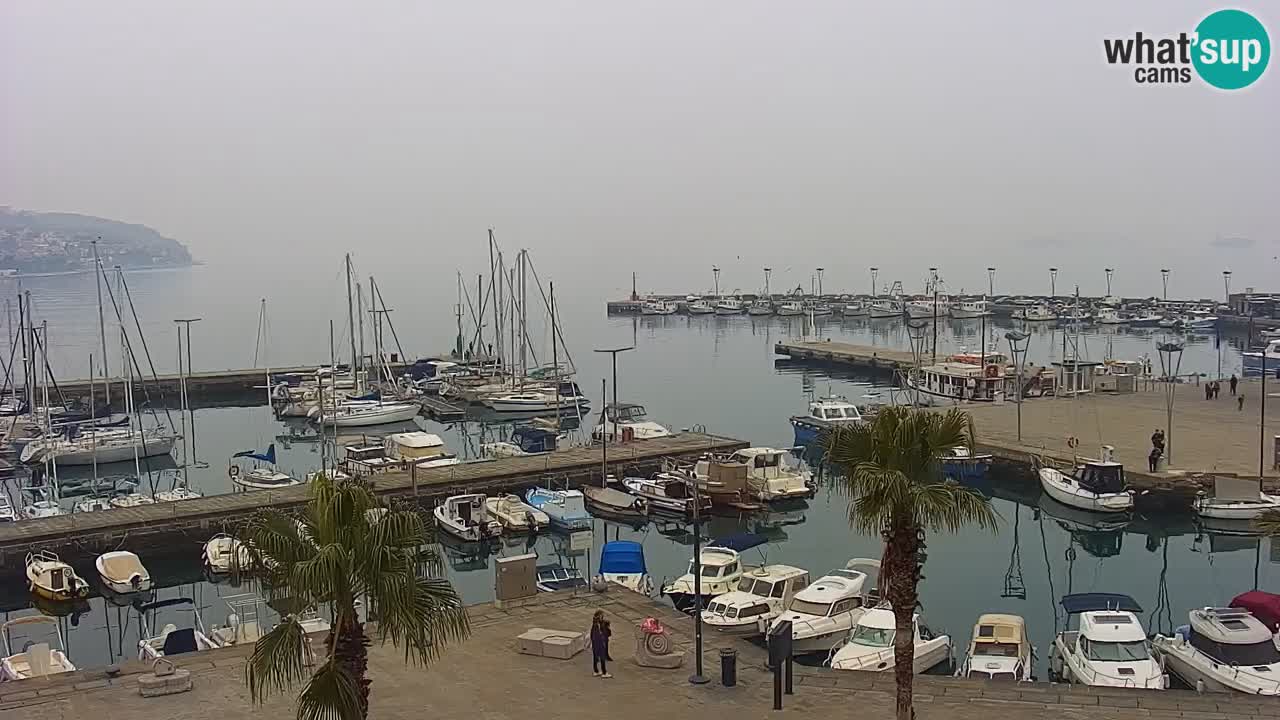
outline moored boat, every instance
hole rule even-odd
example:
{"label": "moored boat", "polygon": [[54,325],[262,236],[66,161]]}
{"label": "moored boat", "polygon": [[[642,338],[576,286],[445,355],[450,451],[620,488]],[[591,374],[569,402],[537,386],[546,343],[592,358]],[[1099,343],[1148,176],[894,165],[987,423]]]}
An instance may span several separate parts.
{"label": "moored boat", "polygon": [[879,569],[879,562],[872,559],[853,559],[843,568],[838,568],[819,578],[797,593],[790,606],[773,621],[772,627],[785,620],[792,623],[792,648],[795,655],[818,654],[826,657],[836,645],[850,633],[867,609],[877,601],[876,581],[865,572],[855,569],[859,567]]}
{"label": "moored boat", "polygon": [[88,597],[90,588],[87,582],[77,574],[69,564],[64,562],[55,554],[49,551],[42,550],[28,553],[25,562],[25,569],[29,590],[34,594],[45,599],[57,601],[71,601]]}
{"label": "moored boat", "polygon": [[1151,650],[1146,634],[1136,614],[1143,609],[1128,595],[1104,593],[1082,593],[1063,596],[1061,604],[1068,617],[1079,616],[1078,629],[1062,631],[1054,640],[1049,659],[1049,680],[1094,686],[1157,689],[1167,689],[1167,677]]}
{"label": "moored boat", "polygon": [[536,532],[549,526],[550,520],[547,514],[521,500],[517,495],[505,494],[500,496],[485,498],[485,507],[489,517],[496,519],[502,527],[503,531],[513,533],[523,533]]}
{"label": "moored boat", "polygon": [[[688,572],[662,587],[662,594],[668,597],[677,610],[688,613],[703,610],[711,599],[734,590],[743,574],[740,553],[763,544],[767,541],[762,535],[740,534],[722,538],[703,548],[697,558],[690,560]],[[695,576],[700,567],[701,573]]]}
{"label": "moored boat", "polygon": [[600,563],[600,574],[603,579],[644,595],[651,595],[653,591],[653,582],[647,571],[643,547],[639,542],[616,540],[606,542],[601,550]]}
{"label": "moored boat", "polygon": [[[66,655],[66,644],[57,618],[41,614],[20,617],[9,620],[0,625],[0,633],[3,637],[5,655],[0,662],[0,681],[15,681],[73,672],[77,669]],[[38,628],[45,630],[45,635],[55,642],[30,640],[24,644],[20,652],[13,652],[12,635],[15,628],[33,629]]]}
{"label": "moored boat", "polygon": [[1101,460],[1084,459],[1069,475],[1055,468],[1041,466],[1036,458],[1037,471],[1043,490],[1056,501],[1079,509],[1103,513],[1120,513],[1132,510],[1134,503],[1134,495],[1125,482],[1123,466],[1112,460],[1113,447],[1103,446]]}
{"label": "moored boat", "polygon": [[[834,670],[854,670],[876,672],[892,671],[896,668],[895,643],[897,632],[894,611],[885,604],[869,610],[859,617],[855,626],[842,645],[832,652],[828,664]],[[948,634],[935,632],[921,620],[919,613],[913,613],[912,628],[914,654],[912,673],[919,674],[949,660],[951,653],[951,640]]]}
{"label": "moored boat", "polygon": [[502,525],[488,514],[484,495],[473,493],[451,496],[447,498],[432,511],[440,530],[466,542],[478,542],[499,536],[502,529]]}
{"label": "moored boat", "polygon": [[1201,692],[1238,692],[1256,696],[1280,696],[1280,652],[1270,629],[1247,609],[1206,607],[1189,611],[1189,624],[1177,628],[1172,636],[1156,635],[1150,643],[1165,668],[1189,686]]}
{"label": "moored boat", "polygon": [[548,517],[553,528],[567,532],[589,529],[593,520],[585,508],[585,500],[582,492],[578,490],[559,490],[538,487],[528,490],[525,497],[528,504],[544,512]]}
{"label": "moored boat", "polygon": [[104,587],[113,592],[122,595],[146,592],[152,588],[152,578],[136,554],[128,551],[118,550],[100,554],[95,561],[95,568]]}
{"label": "moored boat", "polygon": [[1033,647],[1028,637],[1025,621],[1021,616],[1006,614],[982,614],[973,629],[968,652],[956,671],[957,677],[1024,682],[1033,681]]}
{"label": "moored boat", "polygon": [[787,565],[770,565],[748,570],[743,574],[734,590],[713,599],[702,612],[702,620],[705,626],[726,634],[747,636],[760,634],[771,622],[789,607],[796,593],[809,586],[809,573],[802,569]]}

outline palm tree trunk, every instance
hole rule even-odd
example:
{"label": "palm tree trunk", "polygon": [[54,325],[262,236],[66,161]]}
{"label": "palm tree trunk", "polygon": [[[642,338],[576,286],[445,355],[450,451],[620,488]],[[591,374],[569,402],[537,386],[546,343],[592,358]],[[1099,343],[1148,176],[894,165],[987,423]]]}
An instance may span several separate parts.
{"label": "palm tree trunk", "polygon": [[359,688],[361,703],[361,717],[367,718],[370,681],[367,676],[367,650],[369,642],[363,630],[362,624],[357,620],[355,611],[352,607],[346,614],[346,618],[332,632],[330,641],[334,643],[333,656],[336,662],[341,664],[355,680]]}
{"label": "palm tree trunk", "polygon": [[896,695],[896,720],[914,720],[913,701],[914,635],[913,618],[917,602],[917,587],[918,577],[917,562],[919,543],[917,529],[906,522],[894,522],[886,533],[886,547],[883,561],[887,586],[883,595],[890,601],[894,613],[896,630],[894,646]]}

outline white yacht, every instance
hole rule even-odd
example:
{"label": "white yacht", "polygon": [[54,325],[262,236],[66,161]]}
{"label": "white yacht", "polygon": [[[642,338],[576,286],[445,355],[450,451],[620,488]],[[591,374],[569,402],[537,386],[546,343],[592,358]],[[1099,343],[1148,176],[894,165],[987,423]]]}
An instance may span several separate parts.
{"label": "white yacht", "polygon": [[526,503],[517,496],[512,494],[505,494],[494,497],[485,498],[485,508],[488,516],[497,520],[504,531],[514,533],[523,533],[536,532],[549,526],[550,522],[549,516],[544,512]]}
{"label": "white yacht", "polygon": [[600,420],[592,434],[593,441],[600,442],[606,435],[610,443],[634,440],[645,440],[671,436],[672,432],[663,425],[648,419],[645,407],[635,403],[619,403],[606,405]]}
{"label": "white yacht", "polygon": [[77,438],[70,439],[60,436],[46,436],[31,441],[21,450],[20,461],[29,464],[55,461],[60,465],[81,465],[104,464],[169,455],[178,437],[160,430],[100,429],[83,431]]}
{"label": "white yacht", "polygon": [[704,299],[691,300],[687,304],[687,310],[690,315],[700,315],[713,314],[716,310],[712,303]]}
{"label": "white yacht", "polygon": [[[697,563],[691,558],[688,572],[662,587],[662,594],[669,597],[675,609],[688,613],[704,609],[710,600],[730,592],[736,588],[743,574],[740,553],[767,542],[765,537],[757,535],[743,534],[723,538],[702,549]],[[697,598],[694,573],[700,563],[701,569],[701,607],[695,608]]]}
{"label": "white yacht", "polygon": [[661,300],[651,299],[644,302],[641,306],[641,315],[668,315],[675,314],[679,308],[676,303]]}
{"label": "white yacht", "polygon": [[1065,630],[1056,637],[1049,658],[1050,680],[1104,687],[1122,687],[1146,689],[1166,689],[1168,684],[1163,668],[1151,652],[1151,646],[1137,615],[1143,610],[1131,597],[1119,594],[1099,593],[1065,595],[1060,602],[1069,617],[1079,615],[1078,630]]}
{"label": "white yacht", "polygon": [[[139,659],[149,662],[166,657],[213,649],[220,646],[206,635],[198,607],[191,598],[172,598],[143,605],[138,608],[140,617],[142,638],[139,642]],[[191,613],[192,621],[189,627],[180,628],[171,623],[165,625],[158,633],[153,635],[153,626],[159,610],[170,607],[184,608]]]}
{"label": "white yacht", "polygon": [[803,303],[798,301],[787,301],[776,306],[775,313],[779,316],[798,316],[804,314],[805,310]]}
{"label": "white yacht", "polygon": [[[59,619],[41,614],[20,617],[4,622],[0,629],[4,645],[4,656],[0,663],[0,681],[14,681],[42,677],[75,671],[76,667],[68,658],[65,651],[66,645],[59,624]],[[21,627],[33,628],[38,626],[46,629],[47,635],[56,643],[27,641],[20,652],[14,652],[12,642],[13,629]]]}
{"label": "white yacht", "polygon": [[773,620],[770,628],[785,620],[792,623],[793,653],[797,655],[814,654],[826,655],[849,633],[876,598],[875,579],[854,567],[873,568],[878,573],[879,561],[868,559],[853,559],[842,569],[837,569],[817,579],[794,597],[790,607]]}
{"label": "white yacht", "polygon": [[985,317],[989,317],[993,315],[988,302],[985,298],[976,300],[967,300],[954,303],[950,305],[950,311],[951,317],[958,319],[971,319]]}
{"label": "white yacht", "polygon": [[419,414],[420,408],[416,403],[386,402],[361,402],[359,403],[345,403],[335,408],[322,410],[318,407],[313,407],[308,414],[309,418],[317,422],[323,421],[325,425],[337,427],[360,427],[403,422],[411,420]]}
{"label": "white yacht", "polygon": [[905,305],[907,316],[914,319],[932,319],[933,317],[944,318],[949,314],[950,302],[946,296],[938,296],[936,300],[932,298],[911,300],[907,301]]}
{"label": "white yacht", "polygon": [[283,488],[301,484],[301,481],[287,474],[270,467],[257,467],[244,472],[238,472],[232,476],[232,482],[238,488],[244,490],[266,490]]}
{"label": "white yacht", "polygon": [[786,565],[770,565],[749,570],[743,574],[735,590],[719,596],[707,604],[707,609],[702,612],[702,621],[704,625],[720,632],[733,635],[756,635],[789,607],[796,593],[809,585],[809,573],[802,569]]}
{"label": "white yacht", "polygon": [[1043,489],[1053,499],[1068,506],[1095,512],[1108,513],[1118,513],[1129,512],[1134,507],[1134,493],[1127,488],[1122,464],[1112,461],[1113,447],[1102,446],[1102,460],[1084,459],[1070,475],[1052,467],[1038,467],[1038,475]]}
{"label": "white yacht", "polygon": [[1028,638],[1025,622],[1021,616],[1005,614],[982,614],[974,627],[968,652],[956,672],[956,677],[1027,682],[1033,679],[1033,661],[1034,649]]}
{"label": "white yacht", "polygon": [[449,497],[433,511],[437,526],[440,530],[466,542],[476,542],[499,536],[503,527],[497,520],[490,517],[485,506],[485,496],[481,494],[464,494]]}
{"label": "white yacht", "polygon": [[[790,460],[790,451],[766,447],[753,447],[737,451],[728,457],[728,462],[744,464],[747,468],[747,484],[756,500],[771,502],[795,498],[807,498],[813,495],[814,490],[811,471],[802,464]],[[710,458],[701,458],[695,466],[695,473],[703,482],[710,474]]]}
{"label": "white yacht", "polygon": [[718,299],[714,307],[715,314],[720,315],[737,315],[742,313],[744,309],[744,305],[741,300],[735,297],[725,297]]}
{"label": "white yacht", "polygon": [[[861,616],[843,644],[830,655],[829,664],[833,670],[856,670],[876,672],[892,671],[896,667],[895,658],[896,620],[892,609],[883,605],[869,610]],[[935,632],[922,622],[918,613],[913,613],[913,639],[914,651],[913,674],[919,674],[951,659],[951,640],[948,635]]]}
{"label": "white yacht", "polygon": [[1239,692],[1253,695],[1280,696],[1280,651],[1269,628],[1247,610],[1236,608],[1204,608],[1189,611],[1190,624],[1178,628],[1172,637],[1157,635],[1152,641],[1153,649],[1169,673],[1176,676],[1192,688],[1210,692]]}
{"label": "white yacht", "polygon": [[1201,490],[1193,504],[1193,508],[1200,517],[1223,520],[1252,520],[1269,510],[1280,510],[1280,496],[1261,492],[1261,480],[1255,479],[1215,476],[1214,481],[1214,490],[1212,496]]}
{"label": "white yacht", "polygon": [[874,300],[870,306],[869,317],[873,319],[879,319],[898,318],[903,316],[904,312],[903,304],[900,300],[888,298]]}
{"label": "white yacht", "polygon": [[[648,478],[640,477],[624,477],[621,484],[626,492],[643,499],[651,512],[662,512],[689,517],[694,514],[695,500],[690,478],[672,473],[660,473]],[[710,512],[711,507],[711,496],[702,494],[698,499],[702,513]]]}
{"label": "white yacht", "polygon": [[96,558],[95,566],[103,586],[115,593],[123,595],[149,591],[152,586],[152,578],[135,553],[119,550],[104,553]]}

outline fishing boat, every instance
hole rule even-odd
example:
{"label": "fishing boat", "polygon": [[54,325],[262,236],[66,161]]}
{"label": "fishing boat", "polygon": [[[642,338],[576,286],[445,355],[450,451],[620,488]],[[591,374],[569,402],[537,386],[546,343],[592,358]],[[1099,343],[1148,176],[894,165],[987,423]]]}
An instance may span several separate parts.
{"label": "fishing boat", "polygon": [[1147,636],[1136,614],[1143,611],[1137,602],[1127,595],[1106,593],[1068,594],[1061,599],[1061,606],[1068,616],[1068,629],[1071,617],[1078,616],[1078,629],[1062,631],[1054,640],[1049,659],[1049,675],[1051,681],[1103,687],[1121,687],[1145,689],[1167,689],[1168,679],[1156,657],[1152,655]]}
{"label": "fishing boat", "polygon": [[776,306],[775,313],[779,316],[799,316],[805,314],[805,308],[802,302],[796,301],[787,301]]}
{"label": "fishing boat", "polygon": [[122,595],[147,592],[152,586],[152,578],[135,553],[121,550],[100,554],[95,561],[95,566],[103,586],[112,592]]}
{"label": "fishing boat", "polygon": [[[580,489],[584,496],[586,508],[594,515],[626,522],[642,522],[649,517],[647,501],[643,498],[609,486],[604,487],[584,486]],[[617,483],[616,479],[611,476],[606,481],[611,485]]]}
{"label": "fishing boat", "polygon": [[[745,466],[746,483],[751,497],[764,502],[772,502],[811,497],[815,489],[811,472],[806,466],[792,459],[789,450],[766,447],[753,447],[739,450],[728,456],[727,461]],[[714,463],[711,458],[701,458],[695,467],[695,472],[701,481],[708,477]]]}
{"label": "fishing boat", "polygon": [[20,455],[20,460],[27,465],[53,461],[60,465],[81,465],[106,464],[167,455],[172,452],[177,436],[158,430],[111,429],[86,431],[72,439],[56,435],[37,438],[27,443]]}
{"label": "fishing boat", "polygon": [[869,303],[862,301],[850,301],[840,306],[840,314],[846,318],[857,318],[868,317],[870,313],[870,307]]}
{"label": "fishing boat", "polygon": [[792,416],[789,421],[793,427],[796,446],[804,446],[817,442],[821,434],[838,426],[854,424],[864,420],[861,411],[857,405],[840,396],[829,396],[819,398],[809,403],[807,414]]}
{"label": "fishing boat", "polygon": [[1261,481],[1257,479],[1216,476],[1214,480],[1214,489],[1211,495],[1200,490],[1192,506],[1200,517],[1224,520],[1254,520],[1267,511],[1280,509],[1280,496],[1264,493],[1261,489]]}
{"label": "fishing boat", "polygon": [[652,594],[654,587],[652,579],[647,572],[643,547],[639,542],[617,540],[606,542],[601,550],[600,563],[600,575],[605,581],[614,583],[633,591],[647,596]]}
{"label": "fishing boat", "polygon": [[792,625],[792,650],[795,655],[819,654],[826,657],[836,645],[851,632],[867,609],[876,603],[878,594],[874,584],[875,580],[866,573],[855,568],[874,568],[878,575],[879,561],[861,558],[852,560],[843,568],[836,569],[814,581],[796,594],[789,608],[775,619],[770,627],[776,627],[780,622],[789,621]]}
{"label": "fishing boat", "polygon": [[[625,477],[622,481],[622,485],[628,493],[643,499],[651,512],[660,512],[689,517],[694,513],[695,501],[689,478],[669,473],[660,473],[651,477]],[[698,497],[698,503],[703,511],[710,511],[712,504],[711,497]]]}
{"label": "fishing boat", "polygon": [[935,298],[910,300],[905,303],[906,314],[909,318],[916,319],[944,318],[949,314],[950,302],[946,296],[939,296]]}
{"label": "fishing boat", "polygon": [[744,304],[739,298],[733,297],[725,297],[719,299],[715,304],[714,309],[716,315],[737,315],[742,313],[744,309]]}
{"label": "fishing boat", "polygon": [[485,496],[481,494],[462,494],[448,497],[432,511],[440,530],[465,542],[477,542],[500,536],[502,528],[500,522],[489,515],[486,508]]}
{"label": "fishing boat", "polygon": [[677,303],[660,300],[653,300],[651,299],[641,304],[641,315],[668,315],[675,314],[678,309]]}
{"label": "fishing boat", "polygon": [[1165,669],[1191,687],[1201,692],[1239,692],[1257,696],[1280,696],[1280,654],[1271,629],[1247,609],[1206,607],[1189,611],[1189,624],[1178,627],[1171,636],[1157,635],[1151,641],[1152,648]]}
{"label": "fishing boat", "polygon": [[[76,671],[76,667],[66,655],[66,644],[57,618],[41,614],[20,617],[4,622],[0,627],[0,633],[3,637],[5,656],[0,662],[0,681],[15,681],[43,677]],[[55,643],[27,641],[19,653],[13,650],[12,633],[14,629],[42,627],[46,634]]]}
{"label": "fishing boat", "polygon": [[517,495],[505,494],[494,497],[485,498],[485,508],[489,517],[496,519],[501,526],[503,531],[511,533],[523,533],[536,532],[549,526],[550,520],[547,514],[521,500]]}
{"label": "fishing boat", "polygon": [[[709,546],[702,548],[697,558],[690,560],[688,572],[662,587],[662,594],[670,599],[674,607],[681,612],[690,613],[705,609],[708,602],[735,589],[743,573],[740,554],[747,550],[764,544],[768,540],[763,536],[754,534],[742,533],[714,540]],[[694,579],[700,567],[700,589]],[[700,599],[698,593],[699,588],[701,592]]]}
{"label": "fishing boat", "polygon": [[949,307],[951,317],[958,319],[973,319],[992,316],[993,314],[986,299],[979,299],[975,300],[965,300],[954,303]]}
{"label": "fishing boat", "polygon": [[1021,306],[1014,309],[1011,314],[1012,319],[1028,322],[1043,322],[1056,321],[1059,317],[1048,305],[1041,303],[1036,303],[1029,305]]}
{"label": "fishing boat", "polygon": [[956,677],[976,679],[1027,682],[1034,680],[1034,649],[1028,638],[1025,621],[1021,616],[1006,614],[982,614],[974,626],[968,652],[956,672]]}
{"label": "fishing boat", "polygon": [[712,314],[716,312],[715,308],[712,303],[704,299],[696,299],[686,303],[687,310],[690,315],[703,315]]}
{"label": "fishing boat", "polygon": [[1249,351],[1242,353],[1243,367],[1244,374],[1253,375],[1260,375],[1264,369],[1269,373],[1277,372],[1280,368],[1280,339],[1274,339],[1269,341],[1261,351]]}
{"label": "fishing boat", "polygon": [[550,564],[536,566],[536,587],[539,592],[553,592],[586,588],[588,584],[580,571],[572,567],[568,567],[558,564]]}
{"label": "fishing boat", "polygon": [[525,498],[528,504],[544,512],[549,518],[553,528],[568,532],[590,529],[593,520],[585,508],[584,494],[577,490],[557,490],[546,488],[533,488],[527,491]]}
{"label": "fishing boat", "polygon": [[758,635],[790,606],[795,594],[809,585],[809,571],[787,565],[769,565],[763,567],[753,568],[743,574],[734,590],[713,599],[702,612],[702,621],[704,625],[724,634],[745,636]]}
{"label": "fishing boat", "polygon": [[361,427],[404,422],[411,420],[419,414],[420,407],[417,403],[397,402],[379,402],[372,403],[348,403],[323,412],[319,407],[313,408],[308,414],[309,418],[317,422],[323,420],[324,424],[336,427]]}
{"label": "fishing boat", "polygon": [[607,404],[592,434],[593,442],[600,442],[607,438],[610,443],[654,439],[672,435],[671,429],[649,419],[645,406],[633,403]]}
{"label": "fishing boat", "polygon": [[250,552],[240,541],[226,534],[217,534],[202,545],[202,564],[212,574],[224,574],[248,568],[251,561]]}
{"label": "fishing boat", "polygon": [[956,446],[939,455],[938,460],[941,465],[943,476],[961,482],[968,480],[977,480],[985,477],[993,459],[993,455],[986,453],[976,453],[964,446]]}
{"label": "fishing boat", "polygon": [[766,298],[758,298],[750,303],[747,307],[747,314],[753,316],[763,316],[772,315],[774,312],[772,301]]}
{"label": "fishing boat", "polygon": [[25,570],[30,592],[45,599],[57,601],[68,601],[82,599],[88,597],[90,588],[87,582],[76,574],[75,570],[52,552],[42,550],[28,553],[25,562]]}
{"label": "fishing boat", "polygon": [[1105,325],[1116,325],[1127,324],[1131,322],[1131,318],[1123,314],[1115,308],[1108,307],[1099,310],[1096,317],[1096,322]]}
{"label": "fishing boat", "polygon": [[905,382],[908,388],[918,394],[919,402],[924,405],[941,406],[970,402],[992,402],[1013,393],[1017,379],[1009,377],[1004,365],[997,363],[982,365],[948,360],[929,365],[910,369],[907,373]]}
{"label": "fishing boat", "polygon": [[824,317],[833,315],[834,311],[830,304],[817,300],[810,300],[803,303],[802,308],[803,314],[813,317]]}
{"label": "fishing boat", "polygon": [[[139,642],[139,659],[145,661],[154,661],[160,658],[214,649],[220,646],[206,635],[198,608],[191,598],[180,597],[152,602],[138,608],[140,617],[142,638]],[[179,628],[176,624],[169,623],[162,627],[157,635],[152,633],[158,611],[166,608],[183,608],[189,611],[192,619],[190,626]]]}
{"label": "fishing boat", "polygon": [[872,302],[869,311],[869,317],[872,319],[880,319],[901,318],[904,314],[903,303],[899,300],[886,298],[884,299],[877,299]]}
{"label": "fishing boat", "polygon": [[1053,499],[1067,506],[1100,513],[1122,513],[1132,510],[1134,503],[1134,493],[1129,490],[1125,481],[1123,465],[1112,460],[1114,448],[1103,445],[1101,460],[1083,459],[1069,475],[1055,468],[1042,466],[1038,458],[1034,458],[1042,488]]}
{"label": "fishing boat", "polygon": [[[875,672],[893,671],[896,666],[895,650],[896,620],[893,610],[884,604],[862,614],[842,645],[832,651],[828,664],[833,670],[855,670]],[[933,631],[921,619],[919,613],[913,613],[912,622],[913,645],[914,649],[912,674],[919,674],[948,661],[951,656],[951,640],[949,635]]]}

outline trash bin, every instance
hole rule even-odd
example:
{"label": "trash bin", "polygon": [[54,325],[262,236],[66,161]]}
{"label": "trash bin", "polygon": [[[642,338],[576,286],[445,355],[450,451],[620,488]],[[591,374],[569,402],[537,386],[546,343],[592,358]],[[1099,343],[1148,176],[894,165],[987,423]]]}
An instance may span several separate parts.
{"label": "trash bin", "polygon": [[722,684],[726,687],[735,687],[737,674],[736,669],[736,650],[729,648],[722,648],[719,653],[721,664],[721,674]]}

